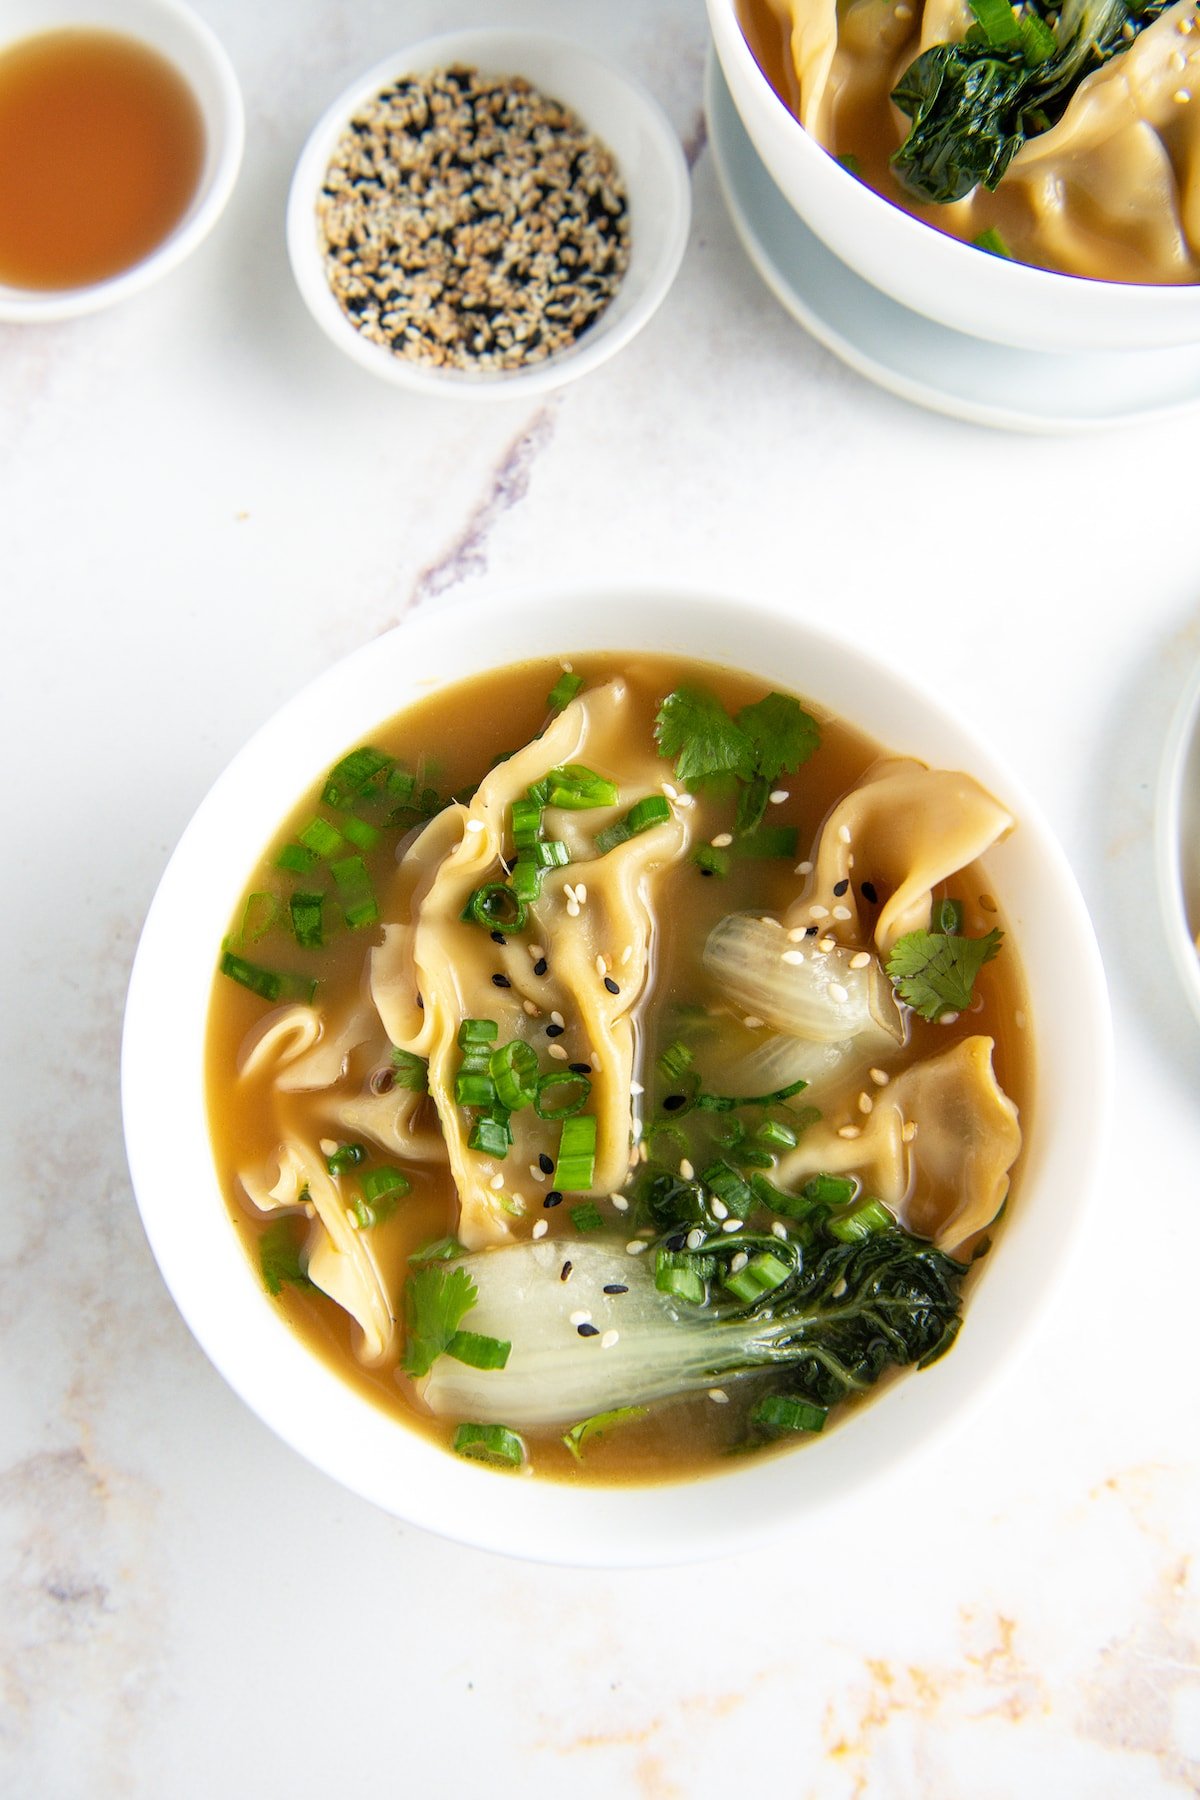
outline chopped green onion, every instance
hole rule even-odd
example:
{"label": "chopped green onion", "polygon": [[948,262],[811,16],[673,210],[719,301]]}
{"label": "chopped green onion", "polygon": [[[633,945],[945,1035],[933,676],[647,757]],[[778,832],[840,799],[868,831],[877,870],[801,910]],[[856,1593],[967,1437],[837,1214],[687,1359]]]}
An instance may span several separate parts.
{"label": "chopped green onion", "polygon": [[852,153],[847,152],[836,157],[835,161],[849,173],[856,178],[861,179],[861,165],[859,159]]}
{"label": "chopped green onion", "polygon": [[455,1332],[446,1347],[446,1353],[463,1363],[478,1369],[503,1369],[506,1365],[511,1349],[511,1343],[489,1336],[459,1329]]}
{"label": "chopped green onion", "polygon": [[822,1431],[827,1417],[827,1409],[793,1396],[783,1395],[771,1395],[760,1401],[751,1414],[753,1423],[776,1431],[793,1430]]}
{"label": "chopped green onion", "polygon": [[728,875],[731,865],[731,857],[727,849],[704,845],[695,852],[692,859],[694,863],[705,875],[723,877]]}
{"label": "chopped green onion", "polygon": [[537,1055],[529,1044],[518,1038],[494,1050],[489,1061],[489,1073],[500,1101],[510,1111],[516,1111],[535,1100],[537,1089],[538,1063]]}
{"label": "chopped green onion", "polygon": [[592,1081],[586,1076],[570,1070],[558,1070],[539,1076],[532,1104],[536,1114],[541,1119],[551,1121],[569,1118],[582,1111],[590,1095]]}
{"label": "chopped green onion", "polygon": [[342,831],[345,838],[359,849],[368,852],[373,851],[379,844],[382,834],[376,827],[357,817],[351,816],[342,821]]}
{"label": "chopped green onion", "polygon": [[988,228],[973,239],[974,247],[992,255],[1008,260],[1013,260],[1012,253],[1000,233],[994,228]]}
{"label": "chopped green onion", "polygon": [[568,764],[552,770],[545,779],[547,786],[546,804],[568,810],[584,810],[615,805],[619,796],[619,790],[615,782],[582,765]]}
{"label": "chopped green onion", "polygon": [[398,810],[411,804],[415,785],[415,777],[409,772],[396,765],[389,773],[385,784],[388,796],[395,802]]}
{"label": "chopped green onion", "polygon": [[484,1018],[468,1018],[461,1021],[457,1036],[458,1047],[465,1052],[475,1050],[479,1047],[491,1045],[498,1036],[498,1025],[495,1020]]}
{"label": "chopped green onion", "polygon": [[360,1143],[354,1142],[341,1145],[326,1157],[326,1164],[330,1174],[336,1176],[358,1166],[366,1160],[366,1148]]}
{"label": "chopped green onion", "polygon": [[584,1445],[593,1437],[600,1437],[611,1428],[626,1423],[631,1423],[644,1416],[648,1409],[643,1406],[626,1406],[597,1414],[574,1425],[566,1432],[561,1441],[577,1461],[582,1461]]}
{"label": "chopped green onion", "polygon": [[458,1427],[453,1440],[453,1448],[456,1453],[478,1460],[511,1467],[519,1466],[524,1460],[524,1448],[521,1438],[509,1429],[500,1425],[464,1423]]}
{"label": "chopped green onion", "polygon": [[615,822],[597,835],[594,845],[598,854],[603,855],[633,837],[671,818],[671,807],[663,795],[649,795],[636,803],[622,819]]}
{"label": "chopped green onion", "polygon": [[851,1211],[829,1220],[826,1228],[833,1236],[846,1243],[860,1242],[880,1230],[886,1229],[895,1223],[894,1215],[878,1199],[868,1199]]}
{"label": "chopped green onion", "polygon": [[512,888],[502,883],[490,883],[473,891],[463,915],[464,919],[471,920],[490,930],[517,933],[524,929],[526,921],[526,910],[522,901]]}
{"label": "chopped green onion", "polygon": [[593,1115],[580,1114],[566,1117],[561,1128],[558,1158],[554,1176],[554,1187],[564,1191],[584,1191],[591,1187],[594,1173],[597,1127],[597,1121]]}
{"label": "chopped green onion", "polygon": [[251,893],[246,899],[238,939],[243,944],[256,942],[271,930],[279,915],[279,902],[274,894],[260,890]]}
{"label": "chopped green onion", "polygon": [[299,834],[300,843],[312,851],[319,857],[327,860],[336,855],[344,841],[341,833],[327,821],[317,815]]}
{"label": "chopped green onion", "polygon": [[288,843],[283,846],[275,860],[275,866],[279,869],[295,873],[308,873],[317,863],[319,859],[315,851],[299,843]]}
{"label": "chopped green onion", "polygon": [[264,1286],[271,1295],[277,1297],[285,1283],[307,1291],[314,1286],[301,1259],[303,1249],[297,1238],[297,1228],[305,1223],[292,1215],[285,1214],[271,1222],[261,1234],[258,1241],[259,1263]]}
{"label": "chopped green onion", "polygon": [[297,1000],[311,1005],[317,986],[316,980],[285,971],[275,971],[249,961],[227,950],[222,955],[219,965],[220,972],[268,1001]]}
{"label": "chopped green onion", "polygon": [[455,1236],[448,1235],[429,1241],[412,1252],[407,1259],[410,1265],[440,1261],[453,1261],[466,1254],[466,1248]]}
{"label": "chopped green onion", "polygon": [[547,708],[551,711],[561,711],[577,695],[584,685],[584,678],[571,671],[564,670],[547,696]]}
{"label": "chopped green onion", "polygon": [[394,1077],[394,1086],[419,1093],[428,1092],[428,1064],[426,1059],[406,1050],[393,1046],[391,1050],[391,1065]]}
{"label": "chopped green onion", "polygon": [[1009,0],[967,0],[971,11],[977,19],[989,46],[993,48],[1004,48],[1017,42],[1021,35],[1020,24]]}
{"label": "chopped green onion", "polygon": [[755,860],[781,858],[793,859],[797,853],[798,837],[797,828],[790,826],[761,826],[736,840],[734,848],[737,857]]}
{"label": "chopped green onion", "polygon": [[490,1109],[498,1098],[496,1086],[488,1070],[463,1066],[455,1077],[455,1101],[459,1106]]}
{"label": "chopped green onion", "polygon": [[1047,61],[1056,52],[1057,40],[1049,24],[1030,8],[1022,15],[1019,22],[1023,57],[1027,67],[1035,67]]}
{"label": "chopped green onion", "polygon": [[468,1141],[468,1147],[473,1150],[504,1159],[513,1140],[507,1116],[498,1110],[484,1115],[476,1120]]}
{"label": "chopped green onion", "polygon": [[947,935],[961,935],[964,923],[964,907],[961,901],[954,899],[943,899],[935,904],[931,929],[936,933]]}
{"label": "chopped green onion", "polygon": [[510,876],[510,887],[521,903],[526,906],[536,901],[540,894],[544,870],[522,852],[513,865]]}
{"label": "chopped green onion", "polygon": [[722,1160],[718,1160],[702,1171],[700,1177],[703,1184],[723,1202],[733,1216],[744,1220],[753,1208],[754,1195],[749,1185],[730,1164]]}
{"label": "chopped green onion", "polygon": [[369,1228],[382,1222],[391,1216],[399,1200],[408,1196],[411,1191],[411,1184],[407,1176],[397,1169],[386,1166],[365,1172],[360,1180],[361,1195],[353,1209],[360,1228]]}
{"label": "chopped green onion", "polygon": [[540,870],[567,866],[571,859],[567,845],[560,840],[540,840],[529,849],[528,857],[534,866]]}
{"label": "chopped green onion", "polygon": [[747,1304],[752,1304],[786,1280],[791,1271],[788,1265],[770,1252],[765,1252],[751,1258],[744,1266],[735,1273],[724,1275],[724,1286]]}
{"label": "chopped green onion", "polygon": [[784,1122],[768,1119],[754,1133],[754,1143],[780,1151],[793,1150],[798,1142],[796,1133]]}
{"label": "chopped green onion", "polygon": [[743,1167],[756,1170],[768,1170],[773,1168],[776,1160],[775,1156],[767,1150],[756,1148],[752,1146],[737,1149],[737,1160]]}
{"label": "chopped green onion", "polygon": [[327,777],[322,796],[323,802],[339,810],[348,810],[384,769],[391,769],[394,761],[391,757],[369,746],[363,746],[351,752],[337,764]]}
{"label": "chopped green onion", "polygon": [[658,1069],[668,1082],[680,1080],[691,1067],[694,1059],[693,1052],[681,1041],[677,1040],[661,1052],[657,1060]]}
{"label": "chopped green onion", "polygon": [[319,948],[324,942],[322,917],[325,895],[317,892],[295,892],[290,899],[289,906],[292,928],[297,943],[306,948]]}
{"label": "chopped green onion", "polygon": [[656,1258],[655,1285],[658,1290],[698,1305],[704,1303],[707,1295],[707,1281],[715,1271],[715,1261],[710,1257],[701,1257],[685,1251],[673,1251],[660,1249]]}
{"label": "chopped green onion", "polygon": [[823,1204],[834,1208],[845,1205],[853,1200],[858,1189],[858,1183],[854,1178],[818,1173],[807,1180],[801,1190],[802,1197],[811,1204]]}
{"label": "chopped green onion", "polygon": [[572,1224],[578,1232],[587,1233],[603,1229],[605,1221],[597,1206],[590,1200],[573,1206],[568,1209]]}
{"label": "chopped green onion", "polygon": [[379,909],[368,872],[361,856],[354,855],[331,863],[330,870],[340,895],[347,924],[352,928],[357,928],[376,922],[379,917]]}
{"label": "chopped green onion", "polygon": [[542,806],[534,799],[528,797],[515,800],[512,804],[512,834],[514,842],[518,849],[529,848],[538,840],[542,827]]}

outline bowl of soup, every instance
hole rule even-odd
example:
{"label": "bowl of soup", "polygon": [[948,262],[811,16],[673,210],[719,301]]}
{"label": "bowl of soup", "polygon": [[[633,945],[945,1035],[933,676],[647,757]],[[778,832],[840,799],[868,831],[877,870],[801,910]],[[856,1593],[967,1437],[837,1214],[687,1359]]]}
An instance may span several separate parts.
{"label": "bowl of soup", "polygon": [[1015,10],[1004,0],[973,9],[957,0],[856,0],[834,7],[803,0],[707,0],[714,47],[735,105],[761,160],[790,205],[850,269],[910,309],[952,328],[988,340],[1042,351],[1135,350],[1192,343],[1200,337],[1200,224],[1192,195],[1200,143],[1200,38],[1191,1],[1105,15],[1098,49],[1089,33],[1101,25],[1086,6]]}
{"label": "bowl of soup", "polygon": [[331,669],[269,720],[218,780],[173,854],[145,924],[128,995],[122,1073],[128,1159],[148,1240],[184,1318],[218,1369],[269,1427],[334,1478],[402,1518],[477,1546],[566,1563],[647,1564],[697,1558],[775,1535],[885,1477],[978,1403],[1029,1338],[1062,1273],[1096,1164],[1109,1080],[1107,1000],[1090,924],[1062,855],[1030,797],[946,710],[856,647],[770,606],[686,593],[556,591],[449,608],[382,636]]}

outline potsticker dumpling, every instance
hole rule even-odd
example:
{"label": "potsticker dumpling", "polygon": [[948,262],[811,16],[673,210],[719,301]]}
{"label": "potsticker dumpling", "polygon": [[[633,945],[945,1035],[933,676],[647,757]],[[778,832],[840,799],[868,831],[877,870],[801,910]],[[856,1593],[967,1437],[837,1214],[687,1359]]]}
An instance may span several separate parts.
{"label": "potsticker dumpling", "polygon": [[1010,1171],[1021,1149],[1017,1108],[998,1085],[992,1066],[993,1039],[979,1035],[964,1039],[940,1055],[912,1064],[874,1095],[873,1110],[858,1122],[856,1137],[827,1120],[812,1126],[778,1168],[782,1185],[794,1189],[812,1174],[856,1172],[867,1195],[881,1199],[909,1230],[951,1250],[991,1223],[1007,1195]]}
{"label": "potsticker dumpling", "polygon": [[929,928],[933,889],[981,856],[1013,827],[1013,818],[980,784],[967,774],[933,769],[911,758],[881,761],[833,810],[822,827],[812,879],[804,895],[790,909],[784,922],[791,929],[818,920],[823,930],[845,941],[860,942],[856,894],[859,883],[869,879],[886,893],[873,936],[880,955],[886,959],[898,938],[910,931]]}
{"label": "potsticker dumpling", "polygon": [[[523,1039],[552,1067],[586,1063],[598,1133],[593,1192],[605,1192],[623,1181],[631,1156],[633,1039],[629,1016],[644,988],[650,959],[655,874],[683,856],[690,841],[686,808],[597,857],[594,836],[647,793],[659,791],[662,770],[651,746],[640,752],[629,746],[627,685],[616,679],[571,701],[540,737],[490,772],[467,807],[447,808],[408,852],[416,864],[432,871],[412,891],[408,920],[390,925],[372,959],[370,988],[392,1043],[428,1059],[430,1092],[437,1107],[460,1203],[459,1235],[470,1248],[507,1239],[547,1174],[542,1160],[556,1151],[559,1127],[527,1107],[511,1115],[512,1145],[503,1161],[469,1147],[471,1118],[454,1097],[461,1056],[457,1035],[463,1018],[488,1018],[498,1025],[497,1045]],[[572,862],[548,874],[524,932],[498,944],[487,930],[461,916],[474,890],[505,875],[512,803],[550,771],[573,762],[620,778],[620,805],[565,816],[550,808],[547,828],[569,846]]]}

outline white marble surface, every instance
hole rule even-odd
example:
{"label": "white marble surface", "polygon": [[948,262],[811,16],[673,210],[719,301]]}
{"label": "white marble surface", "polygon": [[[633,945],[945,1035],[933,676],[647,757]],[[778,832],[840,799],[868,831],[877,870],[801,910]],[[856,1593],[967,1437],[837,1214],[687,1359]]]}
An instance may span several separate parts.
{"label": "white marble surface", "polygon": [[[466,410],[410,401],[349,366],[318,335],[291,289],[280,232],[288,172],[312,117],[357,69],[425,30],[497,16],[468,0],[297,0],[290,8],[200,0],[236,62],[248,99],[248,158],[229,214],[192,263],[123,310],[63,326],[0,331],[0,543],[3,547],[5,1192],[0,1239],[0,1795],[43,1799],[507,1793],[701,1800],[746,1788],[807,1800],[1008,1800],[1012,1795],[1151,1800],[1200,1791],[1200,1482],[1196,1428],[1197,1028],[1170,980],[1152,878],[1152,796],[1167,715],[1200,648],[1195,420],[1063,442],[993,434],[910,409],[841,368],[785,318],[743,259],[717,193],[699,108],[705,30],[700,0],[507,0],[504,18],[558,28],[617,55],[660,96],[693,162],[695,225],[681,277],[657,321],[613,363],[546,404]],[[122,1000],[137,930],[170,847],[205,788],[257,721],[327,661],[405,616],[532,575],[572,582],[637,578],[789,595],[800,613],[838,619],[959,705],[1043,798],[1092,906],[1111,979],[1119,1052],[1109,1169],[1059,1309],[1017,1374],[966,1429],[872,1500],[760,1566],[748,1555],[694,1573],[582,1574],[500,1560],[408,1530],[333,1486],[273,1439],[228,1391],[187,1335],[144,1247],[122,1155],[116,1074]]]}

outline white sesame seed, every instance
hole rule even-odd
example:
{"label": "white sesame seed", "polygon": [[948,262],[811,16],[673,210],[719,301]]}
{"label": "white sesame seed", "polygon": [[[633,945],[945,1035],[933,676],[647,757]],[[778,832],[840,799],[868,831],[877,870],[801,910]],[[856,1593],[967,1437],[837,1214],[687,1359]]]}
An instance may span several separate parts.
{"label": "white sesame seed", "polygon": [[644,1086],[638,1081],[634,1080],[630,1082],[630,1091],[631,1095],[636,1097],[644,1094]]}
{"label": "white sesame seed", "polygon": [[735,1274],[747,1266],[749,1259],[748,1255],[745,1251],[740,1251],[731,1259],[730,1268],[730,1272]]}
{"label": "white sesame seed", "polygon": [[787,801],[790,796],[788,790],[777,789],[770,792],[769,799],[771,804],[781,804]]}
{"label": "white sesame seed", "polygon": [[1176,72],[1183,72],[1186,66],[1186,60],[1184,56],[1180,51],[1173,52],[1169,60],[1171,69]]}
{"label": "white sesame seed", "polygon": [[632,958],[633,952],[633,946],[629,944],[624,947],[619,960],[622,967],[626,966]]}
{"label": "white sesame seed", "polygon": [[1180,104],[1185,104],[1189,102],[1191,98],[1190,92],[1184,89],[1180,89],[1175,91],[1172,97],[1175,103]]}
{"label": "white sesame seed", "polygon": [[802,965],[805,961],[805,956],[802,950],[796,949],[791,949],[782,953],[781,960],[784,963],[790,965]]}
{"label": "white sesame seed", "polygon": [[832,913],[833,918],[840,921],[846,921],[854,917],[851,909],[842,904],[833,906]]}
{"label": "white sesame seed", "polygon": [[523,1003],[523,1009],[529,1017],[536,1017],[539,1013],[539,1009],[533,1001],[526,999]]}
{"label": "white sesame seed", "polygon": [[725,1220],[728,1216],[728,1207],[718,1198],[714,1197],[711,1202],[711,1210],[714,1217],[719,1221]]}
{"label": "white sesame seed", "polygon": [[695,1227],[688,1232],[685,1242],[687,1250],[694,1251],[700,1248],[706,1236],[702,1228]]}
{"label": "white sesame seed", "polygon": [[691,1181],[694,1177],[694,1170],[693,1166],[689,1160],[685,1158],[680,1160],[679,1169],[680,1178]]}
{"label": "white sesame seed", "polygon": [[916,1122],[912,1121],[908,1121],[903,1125],[901,1135],[903,1142],[910,1143],[916,1138],[918,1130]]}
{"label": "white sesame seed", "polygon": [[610,1197],[614,1209],[620,1212],[626,1212],[629,1207],[629,1201],[627,1197],[619,1193],[613,1193]]}
{"label": "white sesame seed", "polygon": [[566,906],[567,917],[576,918],[580,915],[581,909],[576,901],[572,900],[568,900]]}
{"label": "white sesame seed", "polygon": [[772,1223],[772,1233],[779,1239],[786,1242],[788,1237],[787,1229],[782,1221],[777,1220]]}
{"label": "white sesame seed", "polygon": [[549,1045],[549,1055],[553,1058],[564,1062],[568,1060],[568,1052],[557,1042]]}
{"label": "white sesame seed", "polygon": [[817,949],[823,953],[827,954],[833,950],[836,946],[836,940],[828,935],[817,940]]}
{"label": "white sesame seed", "polygon": [[838,982],[831,982],[828,987],[829,996],[835,1003],[842,1004],[848,1000],[848,990]]}
{"label": "white sesame seed", "polygon": [[759,922],[765,926],[775,929],[783,929],[781,922],[772,915],[759,915]]}
{"label": "white sesame seed", "polygon": [[764,1023],[763,1019],[756,1015],[745,1015],[743,1021],[745,1027],[752,1030],[760,1029]]}
{"label": "white sesame seed", "polygon": [[855,970],[868,966],[871,961],[871,957],[870,953],[864,950],[856,953],[852,956],[848,965],[850,969]]}
{"label": "white sesame seed", "polygon": [[360,1222],[356,1215],[348,1212],[346,1216],[347,1222],[350,1228],[355,1231],[360,1230]]}
{"label": "white sesame seed", "polygon": [[815,920],[821,920],[829,917],[829,909],[823,905],[814,902],[809,908],[809,917]]}
{"label": "white sesame seed", "polygon": [[636,1144],[641,1138],[643,1133],[643,1121],[640,1117],[632,1120],[631,1135]]}
{"label": "white sesame seed", "polygon": [[663,782],[661,785],[661,791],[669,800],[674,801],[678,799],[678,791],[670,782]]}
{"label": "white sesame seed", "polygon": [[685,809],[695,806],[695,797],[688,793],[682,793],[678,795],[676,803],[681,809]]}
{"label": "white sesame seed", "polygon": [[557,1010],[552,1010],[550,1014],[551,1022],[560,1027],[565,1026],[565,1019],[561,1012]]}
{"label": "white sesame seed", "polygon": [[865,1091],[860,1093],[858,1100],[858,1106],[861,1113],[868,1115],[873,1111],[874,1101],[871,1095]]}
{"label": "white sesame seed", "polygon": [[530,1176],[535,1182],[544,1183],[546,1179],[546,1173],[536,1164],[531,1163],[528,1167],[528,1171]]}
{"label": "white sesame seed", "polygon": [[539,1239],[543,1237],[548,1233],[549,1227],[548,1222],[544,1219],[536,1222],[533,1226],[531,1236],[535,1239]]}
{"label": "white sesame seed", "polygon": [[603,955],[598,953],[595,958],[594,964],[597,974],[603,978],[607,973],[607,964]]}
{"label": "white sesame seed", "polygon": [[574,1326],[591,1322],[591,1312],[585,1309],[579,1309],[569,1314],[569,1323]]}
{"label": "white sesame seed", "polygon": [[849,1140],[856,1139],[861,1135],[860,1127],[852,1125],[847,1125],[838,1129],[837,1135],[841,1138]]}
{"label": "white sesame seed", "polygon": [[504,1176],[500,1172],[490,1178],[489,1186],[492,1190],[498,1192],[502,1190],[504,1185]]}
{"label": "white sesame seed", "polygon": [[710,841],[711,846],[715,848],[726,848],[732,845],[733,841],[732,833],[726,832],[720,832],[713,837]]}
{"label": "white sesame seed", "polygon": [[726,1218],[721,1225],[721,1229],[723,1233],[730,1234],[735,1233],[743,1228],[743,1220],[736,1218]]}
{"label": "white sesame seed", "polygon": [[626,1253],[632,1256],[643,1254],[648,1249],[648,1245],[645,1241],[633,1240],[626,1243]]}
{"label": "white sesame seed", "polygon": [[800,943],[804,941],[807,936],[807,930],[803,927],[795,927],[788,930],[786,935],[789,941],[793,943]]}
{"label": "white sesame seed", "polygon": [[842,824],[838,829],[837,835],[840,842],[847,845],[851,842],[851,833],[848,825]]}
{"label": "white sesame seed", "polygon": [[729,1403],[729,1396],[724,1390],[717,1388],[708,1390],[708,1398],[714,1403],[721,1405]]}
{"label": "white sesame seed", "polygon": [[576,884],[576,900],[581,905],[586,903],[588,895],[588,891],[585,883],[580,882]]}
{"label": "white sesame seed", "polygon": [[877,1067],[872,1067],[869,1071],[870,1078],[877,1086],[882,1087],[888,1085],[890,1078],[889,1074],[885,1071]]}
{"label": "white sesame seed", "polygon": [[948,1011],[941,1014],[938,1022],[944,1025],[952,1025],[958,1021],[959,1013],[952,1011]]}
{"label": "white sesame seed", "polygon": [[466,824],[466,831],[473,833],[477,833],[482,832],[485,828],[484,821],[477,819],[469,819]]}
{"label": "white sesame seed", "polygon": [[544,947],[539,944],[529,944],[526,948],[531,960],[535,962],[541,960],[545,953]]}
{"label": "white sesame seed", "polygon": [[814,865],[811,860],[803,860],[796,865],[795,873],[803,875],[812,874]]}
{"label": "white sesame seed", "polygon": [[600,1341],[600,1348],[605,1351],[615,1346],[619,1340],[619,1332],[615,1329],[610,1329],[602,1334]]}
{"label": "white sesame seed", "polygon": [[319,1140],[319,1147],[323,1155],[327,1157],[331,1156],[337,1151],[338,1147],[337,1141],[327,1137]]}
{"label": "white sesame seed", "polygon": [[574,884],[568,882],[564,884],[564,894],[568,902],[578,902],[578,897]]}

